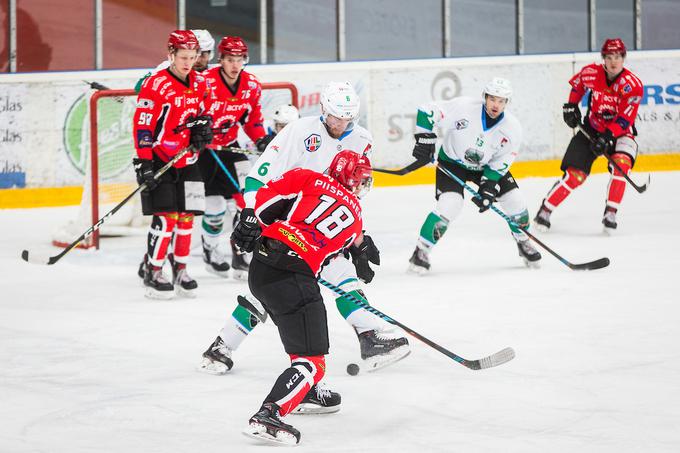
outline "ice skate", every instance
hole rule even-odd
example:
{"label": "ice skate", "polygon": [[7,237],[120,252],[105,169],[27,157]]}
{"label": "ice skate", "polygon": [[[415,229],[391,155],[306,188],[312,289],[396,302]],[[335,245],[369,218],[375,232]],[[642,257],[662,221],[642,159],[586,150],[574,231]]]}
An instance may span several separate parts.
{"label": "ice skate", "polygon": [[138,275],[140,279],[144,280],[149,268],[148,258],[148,254],[145,254],[142,261],[139,266],[138,271]]}
{"label": "ice skate", "polygon": [[602,223],[604,227],[603,229],[604,233],[609,234],[613,234],[617,227],[617,223],[616,219],[617,209],[609,206],[608,205],[605,209],[603,216]]}
{"label": "ice skate", "polygon": [[197,282],[187,273],[186,264],[182,263],[177,263],[174,259],[174,257],[171,253],[168,257],[172,267],[174,288],[177,295],[182,297],[195,298],[196,296],[196,290],[198,286]]}
{"label": "ice skate", "polygon": [[233,269],[233,278],[246,281],[248,280],[248,275],[249,263],[246,259],[246,254],[241,252],[236,249],[235,245],[231,241],[232,255],[231,265]]}
{"label": "ice skate", "polygon": [[517,245],[520,257],[522,258],[526,266],[532,268],[536,268],[540,267],[539,261],[540,261],[542,257],[540,253],[534,248],[529,239],[523,240],[517,240]]}
{"label": "ice skate", "polygon": [[536,229],[542,232],[546,232],[551,228],[550,217],[552,212],[543,204],[542,204],[537,214],[534,219],[534,222],[536,226]]}
{"label": "ice skate", "polygon": [[258,412],[250,418],[248,426],[243,431],[244,434],[250,437],[291,446],[295,446],[299,443],[301,435],[299,431],[292,426],[281,421],[279,414],[279,407],[274,403],[264,403]]}
{"label": "ice skate", "polygon": [[425,251],[419,247],[416,247],[409,261],[410,265],[409,266],[408,271],[419,275],[423,275],[429,272],[430,268],[429,256],[428,252]]}
{"label": "ice skate", "polygon": [[360,345],[361,357],[364,362],[361,367],[369,372],[375,371],[397,362],[410,354],[410,347],[407,339],[399,334],[389,331],[385,331],[369,330],[358,335]]}
{"label": "ice skate", "polygon": [[167,279],[163,273],[162,267],[149,266],[144,278],[144,285],[146,288],[145,296],[152,299],[158,299],[165,300],[173,298],[174,294],[174,285]]}
{"label": "ice skate", "polygon": [[209,272],[224,278],[228,278],[228,272],[230,268],[226,254],[221,243],[216,246],[210,246],[202,237],[203,256],[203,260],[206,265],[206,270]]}
{"label": "ice skate", "polygon": [[334,413],[340,411],[341,401],[341,395],[329,389],[324,382],[319,382],[312,387],[292,413],[304,415],[309,414],[321,414]]}
{"label": "ice skate", "polygon": [[216,339],[203,354],[203,359],[199,367],[199,371],[216,375],[225,375],[233,366],[233,360],[231,359],[232,351],[224,343],[219,335]]}

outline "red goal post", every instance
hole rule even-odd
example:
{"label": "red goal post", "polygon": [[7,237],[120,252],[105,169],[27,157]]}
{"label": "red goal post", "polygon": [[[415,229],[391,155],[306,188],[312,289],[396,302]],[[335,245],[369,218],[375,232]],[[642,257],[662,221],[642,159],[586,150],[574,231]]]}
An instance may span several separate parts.
{"label": "red goal post", "polygon": [[[104,208],[112,208],[111,203],[119,202],[136,187],[134,172],[127,171],[127,181],[111,184],[118,193],[107,196],[108,202],[103,202],[100,177],[100,155],[102,151],[100,145],[101,136],[100,123],[101,117],[100,113],[102,100],[113,98],[121,104],[130,99],[136,99],[137,93],[131,89],[109,89],[92,92],[89,102],[89,164],[86,171],[86,179],[79,219],[71,222],[59,230],[59,234],[55,234],[52,243],[58,246],[66,246],[81,233],[90,226],[95,224],[106,213]],[[297,87],[291,82],[270,82],[262,84],[263,93],[262,102],[266,120],[272,108],[284,103],[290,103],[298,108],[299,97]],[[100,242],[100,231],[96,230],[89,239],[80,244],[79,247],[86,248],[94,247],[99,250]],[[132,114],[129,118],[130,133],[128,155],[134,155],[131,130],[132,126]],[[136,206],[128,217],[141,217],[140,206]],[[131,223],[131,220],[123,219],[123,224]],[[119,228],[115,234],[124,235]],[[112,219],[121,214],[116,212]],[[125,113],[130,114],[130,106]],[[105,224],[102,229],[106,232]],[[131,157],[129,166],[131,170]],[[69,235],[73,238],[68,240]]]}

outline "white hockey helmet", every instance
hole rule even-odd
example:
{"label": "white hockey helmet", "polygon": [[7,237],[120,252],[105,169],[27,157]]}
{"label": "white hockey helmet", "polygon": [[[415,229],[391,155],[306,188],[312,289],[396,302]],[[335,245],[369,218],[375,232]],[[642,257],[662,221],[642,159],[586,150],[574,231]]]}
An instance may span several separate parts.
{"label": "white hockey helmet", "polygon": [[301,117],[297,108],[291,104],[283,104],[276,109],[272,118],[275,124],[285,125]]}
{"label": "white hockey helmet", "polygon": [[215,41],[211,34],[208,30],[202,29],[191,30],[196,37],[199,43],[199,47],[201,52],[210,52],[211,58],[214,53],[215,47]]}
{"label": "white hockey helmet", "polygon": [[341,119],[355,120],[359,116],[360,104],[360,100],[358,95],[352,86],[349,82],[330,82],[324,88],[321,94],[320,104],[321,104],[323,120],[325,121],[329,114]]}
{"label": "white hockey helmet", "polygon": [[489,95],[504,98],[509,101],[513,93],[512,86],[509,80],[502,78],[498,77],[494,77],[485,87],[483,91],[483,97]]}

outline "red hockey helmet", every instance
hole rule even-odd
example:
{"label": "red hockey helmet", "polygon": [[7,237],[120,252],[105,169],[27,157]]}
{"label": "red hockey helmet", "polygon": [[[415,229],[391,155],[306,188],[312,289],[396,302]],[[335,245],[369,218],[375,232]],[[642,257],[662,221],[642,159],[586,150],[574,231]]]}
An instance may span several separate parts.
{"label": "red hockey helmet", "polygon": [[242,38],[234,36],[225,36],[220,42],[218,46],[220,56],[225,55],[240,56],[244,56],[247,60],[248,54],[248,48]]}
{"label": "red hockey helmet", "polygon": [[193,32],[189,30],[174,30],[170,35],[168,41],[168,51],[171,53],[181,49],[195,50],[199,50],[199,44],[198,40]]}
{"label": "red hockey helmet", "polygon": [[[361,191],[370,189],[370,185],[372,180],[372,172],[370,160],[366,157],[349,150],[343,150],[335,156],[329,168],[329,175],[335,179],[348,189],[356,193]],[[363,193],[358,194],[363,196]]]}
{"label": "red hockey helmet", "polygon": [[626,47],[622,39],[618,38],[612,39],[606,39],[601,49],[601,56],[604,58],[606,55],[611,54],[620,53],[625,59],[627,51]]}

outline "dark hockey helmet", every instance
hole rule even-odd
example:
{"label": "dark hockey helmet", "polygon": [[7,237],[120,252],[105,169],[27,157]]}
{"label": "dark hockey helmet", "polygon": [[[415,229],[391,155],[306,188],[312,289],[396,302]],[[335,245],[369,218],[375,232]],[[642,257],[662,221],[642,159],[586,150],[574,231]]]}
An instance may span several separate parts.
{"label": "dark hockey helmet", "polygon": [[339,182],[344,186],[359,196],[362,195],[370,189],[372,181],[372,170],[370,161],[368,158],[350,150],[343,150],[335,156],[329,168],[328,174]]}
{"label": "dark hockey helmet", "polygon": [[241,37],[233,36],[226,36],[219,42],[218,49],[221,56],[225,55],[238,56],[243,56],[246,64],[248,60],[248,48],[246,44]]}
{"label": "dark hockey helmet", "polygon": [[174,30],[170,35],[168,41],[168,51],[171,53],[181,49],[195,50],[199,50],[199,44],[198,40],[193,32],[189,30]]}
{"label": "dark hockey helmet", "polygon": [[601,49],[601,54],[602,58],[609,54],[613,54],[618,53],[625,58],[627,51],[625,44],[621,38],[615,38],[611,39],[606,39]]}

